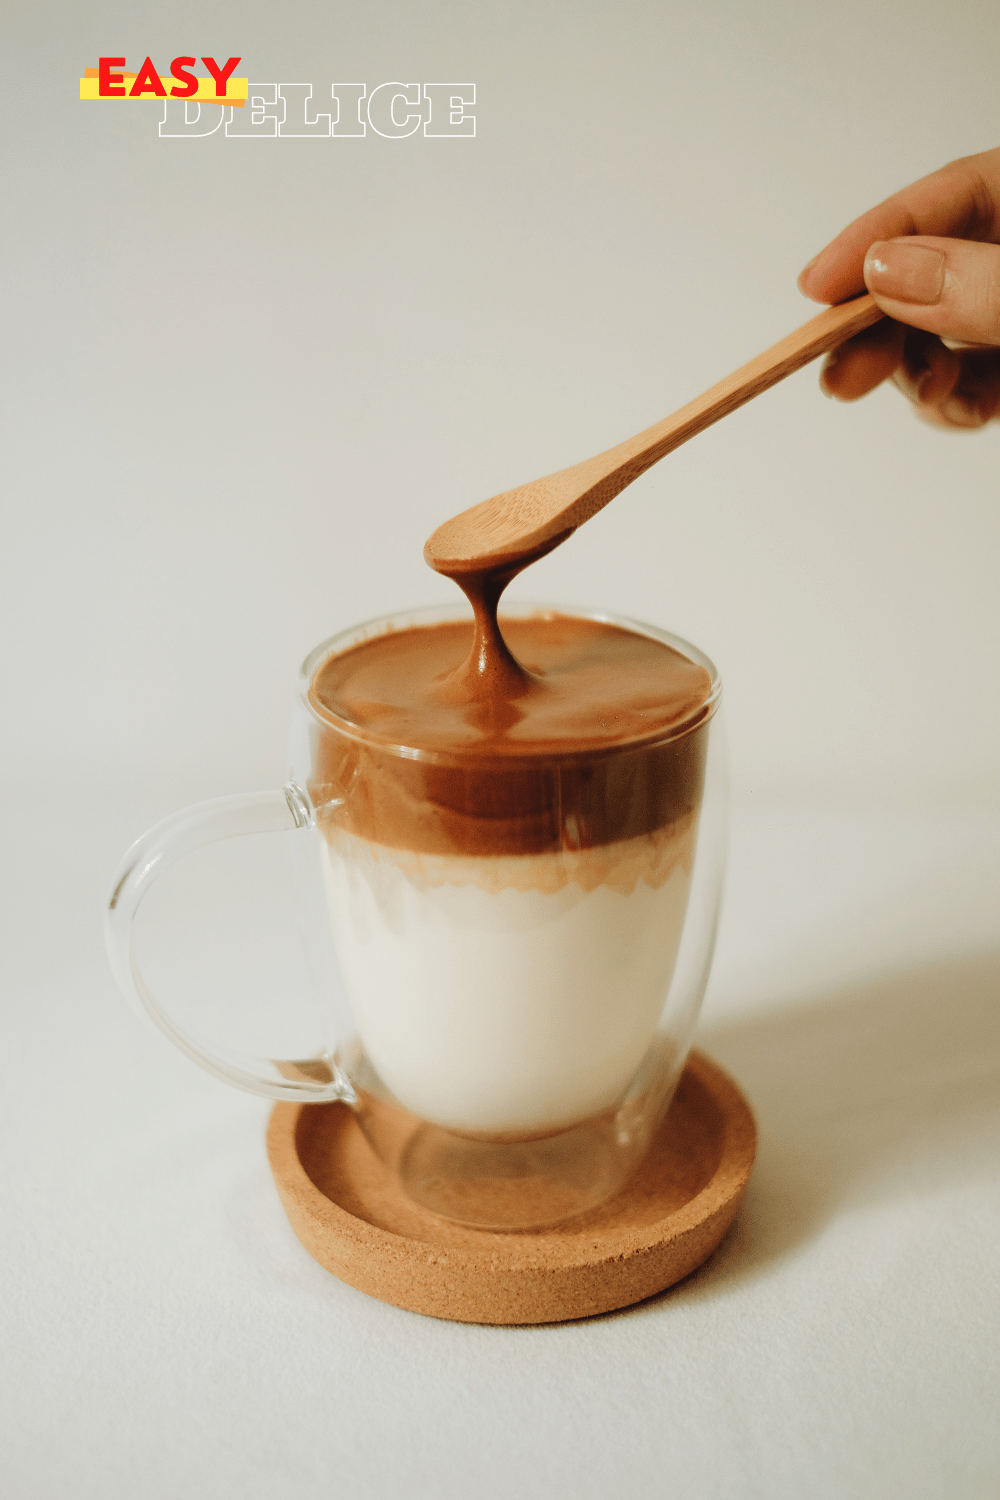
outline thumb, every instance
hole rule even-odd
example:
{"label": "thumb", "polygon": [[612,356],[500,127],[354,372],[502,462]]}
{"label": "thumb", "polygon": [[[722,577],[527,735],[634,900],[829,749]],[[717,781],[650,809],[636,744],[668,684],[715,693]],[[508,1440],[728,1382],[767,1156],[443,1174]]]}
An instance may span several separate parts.
{"label": "thumb", "polygon": [[868,250],[864,266],[865,283],[877,303],[890,318],[948,339],[975,344],[1000,345],[1000,245],[926,236],[911,236],[875,242]]}

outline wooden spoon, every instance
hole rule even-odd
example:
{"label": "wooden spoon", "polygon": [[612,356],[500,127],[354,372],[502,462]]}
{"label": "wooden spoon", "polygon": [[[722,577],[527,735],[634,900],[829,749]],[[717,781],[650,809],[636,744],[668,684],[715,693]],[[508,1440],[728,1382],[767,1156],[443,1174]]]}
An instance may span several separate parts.
{"label": "wooden spoon", "polygon": [[611,449],[574,466],[497,495],[455,516],[437,529],[425,545],[424,556],[432,568],[448,576],[485,572],[549,551],[667,453],[823,353],[876,322],[883,314],[869,294],[827,309],[669,417]]}

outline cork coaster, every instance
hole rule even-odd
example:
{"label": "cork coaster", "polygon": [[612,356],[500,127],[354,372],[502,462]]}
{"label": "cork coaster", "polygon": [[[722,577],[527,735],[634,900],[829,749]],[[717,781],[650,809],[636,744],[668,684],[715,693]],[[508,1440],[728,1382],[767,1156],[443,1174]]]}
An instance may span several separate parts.
{"label": "cork coaster", "polygon": [[598,1208],[543,1230],[496,1232],[454,1224],[412,1202],[367,1144],[350,1110],[341,1104],[309,1105],[279,1103],[272,1112],[267,1140],[270,1164],[285,1210],[298,1238],[313,1257],[342,1280],[383,1301],[438,1318],[489,1324],[536,1324],[583,1317],[627,1306],[665,1289],[696,1269],[717,1247],[731,1223],[750,1174],[756,1147],[756,1130],[750,1110],[734,1083],[706,1056],[692,1052],[664,1122],[638,1172],[615,1198]]}

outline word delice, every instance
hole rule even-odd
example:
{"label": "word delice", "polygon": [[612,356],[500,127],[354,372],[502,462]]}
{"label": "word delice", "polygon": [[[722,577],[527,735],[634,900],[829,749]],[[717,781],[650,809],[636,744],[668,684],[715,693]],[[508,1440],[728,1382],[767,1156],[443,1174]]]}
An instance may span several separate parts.
{"label": "word delice", "polygon": [[332,83],[329,106],[321,94],[314,99],[311,83],[250,83],[246,107],[241,109],[211,104],[188,103],[167,97],[158,133],[163,137],[204,136],[216,133],[224,123],[225,136],[269,138],[338,137],[365,137],[368,126],[375,135],[391,138],[411,136],[421,128],[426,137],[474,137],[476,116],[466,111],[476,102],[474,83],[381,83],[368,93],[365,83]]}

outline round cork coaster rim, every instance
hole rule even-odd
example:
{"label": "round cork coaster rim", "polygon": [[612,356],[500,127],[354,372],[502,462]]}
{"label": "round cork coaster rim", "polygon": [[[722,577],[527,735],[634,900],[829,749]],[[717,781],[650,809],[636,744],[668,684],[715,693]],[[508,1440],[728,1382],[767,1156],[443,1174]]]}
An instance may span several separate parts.
{"label": "round cork coaster rim", "polygon": [[[656,1294],[691,1273],[715,1250],[734,1219],[756,1156],[757,1134],[753,1113],[738,1087],[710,1057],[692,1050],[684,1070],[714,1103],[722,1122],[720,1159],[711,1177],[691,1200],[651,1223],[615,1234],[605,1225],[595,1231],[581,1215],[581,1230],[574,1233],[572,1220],[558,1226],[554,1237],[539,1229],[521,1232],[468,1231],[483,1236],[483,1248],[402,1235],[356,1216],[320,1190],[309,1175],[298,1153],[298,1124],[303,1111],[317,1106],[280,1102],[273,1109],[266,1134],[270,1168],[292,1229],[314,1259],[342,1280],[379,1299],[412,1311],[458,1321],[489,1323],[542,1323],[614,1310]],[[562,1311],[547,1310],[536,1283],[540,1274],[560,1282]],[[594,1286],[594,1275],[604,1268],[612,1275],[606,1298]],[[506,1296],[497,1297],[497,1269],[505,1272]],[[525,1306],[518,1306],[517,1279],[524,1278]],[[464,1285],[457,1302],[453,1294],[456,1275]],[[434,1248],[445,1251],[447,1260],[435,1265]],[[491,1284],[488,1295],[476,1296],[478,1283]],[[439,1289],[428,1285],[428,1279],[452,1284]],[[400,1272],[409,1264],[414,1280]],[[642,1184],[642,1166],[632,1182]],[[581,1283],[574,1302],[574,1278]],[[544,1245],[544,1265],[537,1253]]]}

